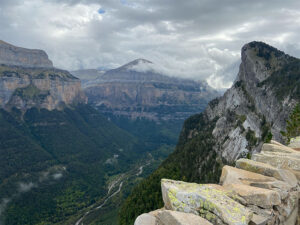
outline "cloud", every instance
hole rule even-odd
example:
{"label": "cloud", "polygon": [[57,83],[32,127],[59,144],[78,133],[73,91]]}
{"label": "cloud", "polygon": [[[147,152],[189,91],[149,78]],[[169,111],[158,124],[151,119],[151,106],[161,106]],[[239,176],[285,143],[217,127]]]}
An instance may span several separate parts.
{"label": "cloud", "polygon": [[119,66],[137,58],[145,58],[170,70],[177,76],[199,80],[219,80],[215,87],[228,87],[235,78],[236,74],[223,76],[223,72],[240,58],[240,49],[245,43],[255,40],[264,41],[295,56],[300,57],[299,35],[300,23],[300,2],[296,0],[273,0],[272,4],[268,1],[255,0],[251,1],[229,0],[191,0],[187,1],[177,0],[143,0],[137,1],[127,0],[0,0],[0,38],[16,45],[32,48],[38,48],[46,50],[56,66],[65,69],[71,70],[83,68],[96,68],[100,67],[113,68]]}
{"label": "cloud", "polygon": [[32,188],[36,186],[35,184],[31,182],[27,183],[20,182],[18,185],[19,186],[18,189],[19,192],[22,193],[30,191]]}
{"label": "cloud", "polygon": [[63,177],[63,174],[61,173],[56,173],[52,175],[54,180],[58,180]]}

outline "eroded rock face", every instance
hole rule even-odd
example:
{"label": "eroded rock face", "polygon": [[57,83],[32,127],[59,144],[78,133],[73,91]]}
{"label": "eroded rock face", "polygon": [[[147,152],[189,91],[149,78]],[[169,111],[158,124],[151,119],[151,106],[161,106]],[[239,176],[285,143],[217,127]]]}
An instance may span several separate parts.
{"label": "eroded rock face", "polygon": [[219,95],[216,91],[209,87],[206,82],[196,82],[191,80],[175,78],[167,76],[155,71],[155,65],[147,60],[139,59],[134,61],[116,69],[110,70],[101,75],[97,75],[98,78],[85,84],[84,89],[90,103],[96,107],[104,114],[111,114],[119,116],[124,116],[132,119],[141,118],[145,118],[153,120],[170,120],[174,119],[183,120],[193,114],[203,111],[209,101]]}
{"label": "eroded rock face", "polygon": [[[245,159],[239,159],[236,164],[237,168],[229,166],[224,166],[220,180],[221,185],[211,184],[199,184],[163,179],[161,181],[162,195],[165,205],[165,209],[149,213],[157,218],[157,224],[159,224],[159,217],[156,215],[167,215],[161,218],[169,217],[177,212],[191,213],[209,220],[212,224],[219,225],[243,224],[256,225],[296,225],[300,218],[299,207],[300,188],[299,183],[294,173],[294,167],[288,167],[293,164],[286,163],[284,167],[288,170],[281,169],[282,164],[276,165],[276,160],[270,159],[264,163],[254,160],[259,159],[253,154],[253,160]],[[272,141],[271,144],[263,144],[261,155],[267,152],[276,159],[280,153],[283,161],[286,157],[290,159],[290,155],[294,155],[295,160],[298,155],[296,151],[279,143]],[[177,224],[173,217],[164,221],[169,221],[163,225]],[[181,224],[194,225],[186,217],[180,217],[185,219],[185,223]],[[201,222],[196,224],[202,224]]]}
{"label": "eroded rock face", "polygon": [[[209,103],[204,113],[204,117],[208,119],[207,124],[215,123],[214,129],[212,133],[215,140],[214,149],[217,153],[228,161],[234,162],[237,159],[245,155],[249,152],[259,152],[266,136],[271,132],[275,141],[284,141],[280,131],[285,130],[286,122],[290,113],[298,101],[291,93],[286,92],[282,92],[280,98],[277,91],[280,84],[274,84],[271,79],[273,75],[280,72],[290,61],[300,61],[266,44],[259,42],[252,42],[247,44],[242,48],[241,55],[241,61],[239,72],[233,86],[225,92],[223,96]],[[190,139],[197,136],[197,132],[189,128],[193,134],[186,139]]]}
{"label": "eroded rock face", "polygon": [[28,68],[12,66],[4,66],[0,66],[0,107],[3,108],[9,109],[14,107],[19,109],[24,110],[34,107],[45,108],[49,110],[58,109],[66,105],[81,103],[86,103],[87,100],[81,89],[80,80],[74,77],[66,71],[56,69]]}
{"label": "eroded rock face", "polygon": [[11,65],[26,67],[33,67],[48,68],[52,68],[53,66],[52,62],[49,60],[48,56],[45,51],[33,49],[28,49],[14,46],[5,42],[0,40],[0,64]]}

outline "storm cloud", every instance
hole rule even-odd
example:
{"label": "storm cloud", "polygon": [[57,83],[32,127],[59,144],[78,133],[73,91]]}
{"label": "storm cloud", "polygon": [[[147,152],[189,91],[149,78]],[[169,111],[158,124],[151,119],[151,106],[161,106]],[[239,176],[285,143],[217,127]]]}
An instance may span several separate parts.
{"label": "storm cloud", "polygon": [[209,84],[217,88],[225,88],[231,85],[237,74],[240,57],[240,49],[245,43],[255,40],[263,41],[299,58],[300,56],[300,45],[298,41],[300,37],[300,0],[274,0],[270,1],[254,0],[250,1],[232,0],[141,0],[135,1],[127,0],[0,0],[0,39],[16,45],[31,48],[45,49],[56,67],[71,70],[87,68],[114,68],[137,58],[144,58],[163,68],[176,76],[198,80],[207,80]]}

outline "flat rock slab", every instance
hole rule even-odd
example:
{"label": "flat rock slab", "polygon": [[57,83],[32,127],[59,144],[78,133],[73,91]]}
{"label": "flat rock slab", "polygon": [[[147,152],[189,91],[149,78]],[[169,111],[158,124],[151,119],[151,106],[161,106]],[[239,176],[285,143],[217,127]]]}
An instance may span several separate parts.
{"label": "flat rock slab", "polygon": [[221,220],[224,224],[233,225],[245,225],[249,223],[252,217],[253,213],[244,206],[230,198],[222,191],[209,185],[204,185],[193,183],[187,183],[180,181],[176,181],[172,180],[162,179],[161,183],[163,199],[165,204],[165,208],[171,210],[189,213],[192,213],[196,215],[200,215],[207,219],[213,223],[220,223],[215,221]]}
{"label": "flat rock slab", "polygon": [[255,187],[250,186],[242,184],[229,184],[224,186],[226,190],[227,189],[232,191],[236,194],[241,197],[246,201],[247,205],[254,205],[258,206],[262,208],[271,208],[275,205],[280,205],[281,203],[281,198],[278,192],[271,190]]}
{"label": "flat rock slab", "polygon": [[242,158],[236,161],[236,166],[237,168],[245,170],[263,175],[273,177],[279,180],[286,182],[293,187],[296,187],[298,184],[297,178],[291,171],[284,169],[279,169],[270,165],[270,164],[260,162],[252,160]]}
{"label": "flat rock slab", "polygon": [[220,182],[222,185],[233,184],[241,184],[252,185],[250,184],[255,183],[272,182],[277,181],[275,178],[262,175],[257,173],[251,172],[233,167],[229,166],[224,166],[222,170],[221,179],[220,177]]}
{"label": "flat rock slab", "polygon": [[163,210],[163,211],[158,212],[157,219],[158,217],[159,225],[214,225],[208,221],[207,220],[202,218],[199,216],[189,213],[178,212],[178,211]]}
{"label": "flat rock slab", "polygon": [[270,144],[273,144],[281,146],[286,146],[274,140],[272,140],[271,139]]}
{"label": "flat rock slab", "polygon": [[261,152],[277,152],[291,154],[296,154],[300,156],[300,153],[297,151],[289,147],[283,145],[273,144],[268,144],[264,143],[262,147]]}
{"label": "flat rock slab", "polygon": [[281,198],[281,199],[285,199],[287,197],[288,193],[292,188],[290,185],[285,182],[276,179],[272,177],[265,176],[260,174],[251,172],[233,167],[229,166],[224,166],[222,170],[221,179],[220,177],[220,182],[222,185],[239,184],[250,185],[248,186],[258,187],[266,189],[275,190],[280,194]]}
{"label": "flat rock slab", "polygon": [[252,160],[260,162],[269,164],[276,168],[287,169],[298,171],[300,171],[300,153],[299,155],[299,159],[298,157],[296,158],[294,154],[274,153],[261,152],[261,153],[252,155]]}

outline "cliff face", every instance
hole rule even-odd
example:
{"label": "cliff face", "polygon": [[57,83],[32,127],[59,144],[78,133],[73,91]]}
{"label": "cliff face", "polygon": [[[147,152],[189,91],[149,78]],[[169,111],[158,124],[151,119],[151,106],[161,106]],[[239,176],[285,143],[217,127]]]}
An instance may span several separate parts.
{"label": "cliff face", "polygon": [[[136,187],[123,206],[120,214],[121,224],[130,224],[138,214],[162,207],[163,203],[159,198],[161,194],[159,180],[166,178],[191,182],[205,183],[218,182],[224,164],[233,164],[238,158],[252,155],[260,151],[264,142],[272,138],[282,143],[284,139],[279,131],[285,131],[287,118],[300,99],[300,60],[290,56],[262,42],[252,42],[242,47],[242,61],[237,78],[233,85],[223,96],[211,101],[204,112],[190,117],[185,121],[176,149],[149,178],[143,181],[141,185]],[[142,199],[146,206],[139,206],[136,199]],[[128,208],[135,208],[129,211]],[[151,198],[147,196],[156,196]]]}
{"label": "cliff face", "polygon": [[64,105],[68,105],[76,103],[86,103],[86,98],[81,90],[81,85],[79,80],[66,71],[55,69],[24,68],[22,67],[8,66],[4,66],[0,66],[0,107],[8,109],[14,107],[23,110],[25,110],[33,107],[44,108],[51,110],[62,107]]}
{"label": "cliff face", "polygon": [[0,64],[13,65],[21,66],[26,67],[38,67],[49,68],[53,67],[53,66],[52,62],[48,59],[48,55],[43,51],[41,50],[29,49],[17,47],[0,40]]}
{"label": "cliff face", "polygon": [[[212,134],[216,141],[214,148],[216,152],[219,152],[227,161],[232,161],[245,154],[252,151],[259,151],[264,140],[271,132],[275,140],[282,141],[282,136],[279,131],[285,131],[286,121],[291,110],[297,102],[299,97],[298,93],[299,87],[298,83],[300,70],[299,71],[300,60],[291,57],[272,47],[260,42],[253,42],[246,45],[242,48],[242,61],[237,78],[233,86],[220,98],[210,103],[204,114],[208,121],[216,121]],[[277,77],[280,77],[281,82],[276,82]],[[292,85],[294,78],[296,82]],[[193,137],[193,131],[191,130],[191,134]],[[287,89],[283,89],[286,85]]]}
{"label": "cliff face", "polygon": [[155,65],[146,60],[139,59],[113,70],[108,71],[102,75],[97,79],[86,84],[85,91],[90,103],[95,106],[104,113],[112,113],[115,115],[123,115],[130,118],[142,117],[154,120],[163,119],[163,120],[176,119],[184,119],[193,114],[202,111],[208,102],[219,94],[205,83],[169,77],[155,72]]}
{"label": "cliff face", "polygon": [[81,90],[80,80],[70,74],[69,72],[53,68],[52,62],[48,58],[47,54],[41,50],[33,50],[16,47],[0,40],[0,107],[2,108],[9,109],[14,107],[22,110],[26,110],[33,107],[44,108],[51,110],[62,107],[64,105],[68,105],[76,103],[86,103],[87,101],[85,96]]}

